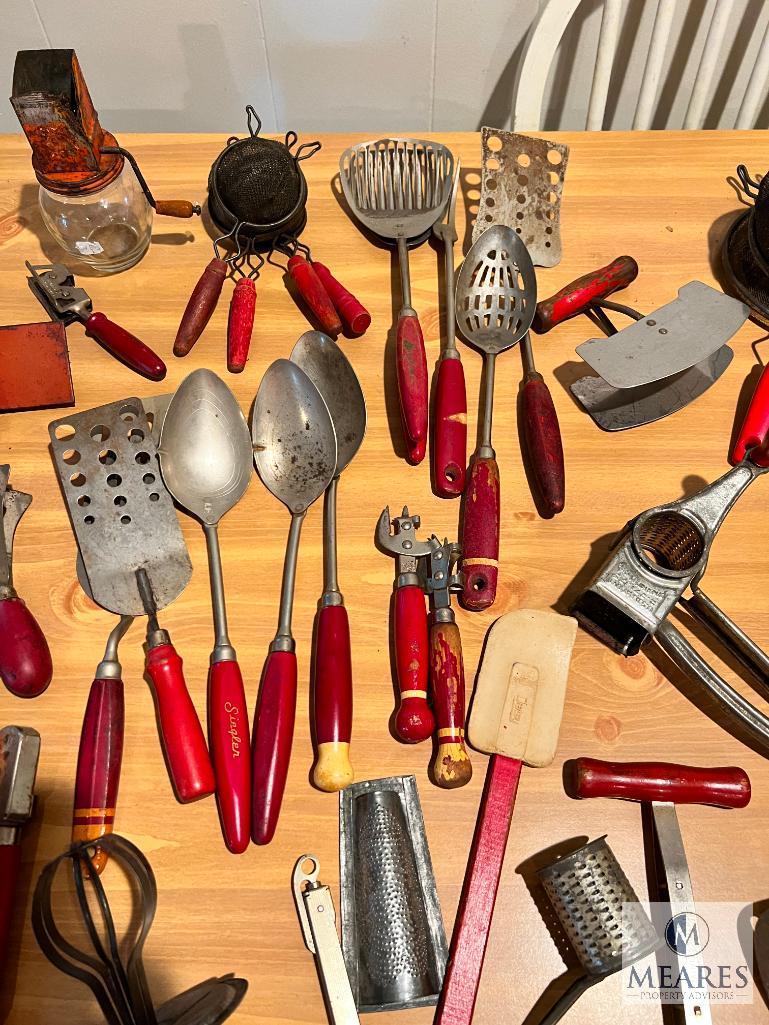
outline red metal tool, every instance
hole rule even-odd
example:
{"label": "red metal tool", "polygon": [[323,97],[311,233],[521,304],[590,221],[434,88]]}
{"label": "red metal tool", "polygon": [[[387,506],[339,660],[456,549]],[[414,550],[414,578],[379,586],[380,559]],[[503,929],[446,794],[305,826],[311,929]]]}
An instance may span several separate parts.
{"label": "red metal tool", "polygon": [[621,256],[602,268],[584,275],[566,285],[554,295],[537,303],[532,328],[536,333],[544,334],[562,322],[601,306],[601,302],[614,292],[627,287],[635,280],[638,274],[638,265],[631,256]]}

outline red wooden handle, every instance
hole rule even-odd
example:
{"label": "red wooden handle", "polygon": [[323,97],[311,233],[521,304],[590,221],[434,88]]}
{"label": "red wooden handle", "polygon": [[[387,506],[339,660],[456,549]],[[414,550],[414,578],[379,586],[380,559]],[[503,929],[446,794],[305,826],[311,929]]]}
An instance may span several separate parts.
{"label": "red wooden handle", "polygon": [[[95,840],[113,830],[120,778],[124,737],[124,687],[121,679],[94,679],[91,686],[82,726],[76,773],[72,831],[72,843]],[[97,873],[101,873],[107,861],[107,854],[97,847],[93,860]]]}
{"label": "red wooden handle", "polygon": [[472,766],[464,741],[465,707],[465,682],[460,630],[455,622],[433,622],[430,631],[430,675],[437,728],[438,749],[433,768],[435,781],[444,788],[455,788],[465,785],[472,777]]}
{"label": "red wooden handle", "polygon": [[434,1025],[471,1025],[505,852],[522,765],[520,761],[496,755],[489,760],[485,788],[470,854],[454,928],[446,971]]}
{"label": "red wooden handle", "polygon": [[426,452],[427,442],[427,438],[425,437],[415,443],[411,442],[408,438],[406,441],[407,448],[406,457],[409,464],[415,466],[420,464],[424,459]]}
{"label": "red wooden handle", "polygon": [[723,767],[705,768],[662,762],[612,762],[589,758],[578,758],[575,762],[575,794],[581,798],[604,797],[646,802],[657,801],[681,804],[703,804],[726,808],[743,808],[749,803],[751,795],[751,783],[745,771],[737,767]]}
{"label": "red wooden handle", "polygon": [[631,256],[621,256],[604,267],[584,275],[566,285],[554,295],[537,303],[536,310],[532,325],[533,331],[543,334],[562,322],[584,312],[593,303],[629,285],[638,276],[638,265]]}
{"label": "red wooden handle", "polygon": [[53,672],[50,651],[40,626],[21,598],[17,596],[0,600],[0,677],[9,691],[19,697],[31,698],[42,694],[51,682]]}
{"label": "red wooden handle", "polygon": [[466,487],[463,515],[462,547],[465,582],[462,595],[462,603],[465,608],[476,611],[488,608],[495,601],[498,573],[500,511],[500,487],[498,466],[494,458],[476,458],[471,463],[469,480]]}
{"label": "red wooden handle", "polygon": [[336,336],[341,332],[342,326],[338,313],[326,290],[315,271],[313,266],[301,255],[295,255],[288,260],[288,271],[299,293],[323,331],[332,336]]}
{"label": "red wooden handle", "polygon": [[740,463],[750,451],[751,460],[761,467],[769,466],[769,366],[766,366],[761,374],[731,453],[731,462]]}
{"label": "red wooden handle", "polygon": [[412,449],[420,442],[426,442],[428,425],[428,380],[426,356],[421,327],[416,313],[411,310],[400,314],[397,326],[396,347],[396,359],[397,377],[401,411],[407,446]]}
{"label": "red wooden handle", "polygon": [[173,348],[174,355],[178,357],[186,356],[202,334],[217,305],[227,273],[227,264],[219,258],[214,258],[208,264],[194,288],[186,307],[179,326]]}
{"label": "red wooden handle", "polygon": [[234,661],[219,661],[211,665],[209,672],[209,741],[215,776],[217,801],[222,832],[227,847],[232,853],[241,854],[249,846],[251,823],[251,750],[245,692],[239,665]]}
{"label": "red wooden handle", "polygon": [[338,313],[345,327],[350,334],[359,336],[365,333],[371,322],[371,315],[352,293],[342,286],[339,281],[334,278],[327,267],[317,261],[313,261],[312,265],[317,275]]}
{"label": "red wooden handle", "polygon": [[394,720],[395,733],[404,743],[416,743],[429,739],[435,728],[435,719],[427,700],[429,653],[427,619],[424,594],[418,585],[407,585],[396,590],[393,597],[393,626],[397,677],[400,694],[400,704]]}
{"label": "red wooden handle", "polygon": [[349,751],[352,728],[352,710],[353,700],[350,634],[347,610],[343,605],[323,606],[318,612],[314,688],[314,710],[316,739],[318,747],[317,758],[313,773],[313,781],[318,788],[328,793],[342,790],[353,781],[353,772],[349,757]]}
{"label": "red wooden handle", "polygon": [[227,360],[228,370],[232,373],[242,372],[247,362],[252,335],[254,320],[256,297],[255,282],[249,278],[242,278],[236,283],[230,303],[227,340]]}
{"label": "red wooden handle", "polygon": [[437,375],[435,400],[434,447],[433,451],[435,490],[440,497],[449,498],[461,495],[465,487],[466,469],[467,404],[464,371],[460,359],[444,358],[439,363]]}
{"label": "red wooden handle", "polygon": [[289,765],[294,730],[297,684],[297,665],[295,652],[270,651],[264,666],[254,724],[253,773],[253,816],[252,835],[254,843],[264,846],[272,841],[277,826]]}
{"label": "red wooden handle", "polygon": [[133,335],[107,318],[103,313],[95,312],[90,315],[85,322],[86,334],[95,339],[113,355],[133,370],[153,381],[163,380],[166,375],[166,367],[164,362],[155,352]]}
{"label": "red wooden handle", "polygon": [[521,391],[523,431],[527,457],[546,515],[551,516],[563,511],[565,499],[565,474],[562,441],[557,415],[550,392],[540,374],[535,372],[528,374]]}
{"label": "red wooden handle", "polygon": [[21,846],[17,843],[0,845],[0,979],[2,979],[4,966],[8,952],[8,942],[14,907],[17,897],[17,883],[21,859]]}
{"label": "red wooden handle", "polygon": [[157,703],[159,726],[170,778],[178,800],[184,804],[215,792],[215,780],[203,731],[184,679],[182,659],[171,644],[160,644],[148,651],[146,663],[147,672],[154,686]]}

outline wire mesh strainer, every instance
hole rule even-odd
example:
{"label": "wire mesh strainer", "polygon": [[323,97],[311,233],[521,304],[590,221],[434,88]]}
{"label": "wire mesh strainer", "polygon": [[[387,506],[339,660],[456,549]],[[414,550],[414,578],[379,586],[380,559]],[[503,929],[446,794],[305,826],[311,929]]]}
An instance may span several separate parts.
{"label": "wire mesh strainer", "polygon": [[754,317],[764,325],[769,326],[769,173],[759,181],[751,178],[745,165],[738,165],[737,172],[740,186],[745,196],[753,201],[753,206],[738,217],[731,225],[722,243],[721,262],[729,290],[750,307]]}

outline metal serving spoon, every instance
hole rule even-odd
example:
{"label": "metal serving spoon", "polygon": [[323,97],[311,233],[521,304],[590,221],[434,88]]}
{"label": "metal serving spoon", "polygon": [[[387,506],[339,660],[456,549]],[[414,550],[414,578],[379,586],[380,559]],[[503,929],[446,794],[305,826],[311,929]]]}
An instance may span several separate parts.
{"label": "metal serving spoon", "polygon": [[208,692],[210,744],[217,786],[217,800],[222,830],[228,849],[239,854],[249,845],[251,790],[249,729],[242,676],[228,633],[218,529],[219,520],[240,500],[250,483],[252,451],[247,423],[232,392],[220,378],[208,369],[197,369],[182,382],[171,401],[164,418],[158,450],[161,470],[166,486],[178,503],[202,522],[207,546],[216,643],[212,651]]}
{"label": "metal serving spoon", "polygon": [[309,506],[323,494],[337,473],[337,441],[329,411],[319,391],[300,367],[288,360],[279,359],[267,369],[256,396],[252,419],[253,459],[262,482],[289,510],[292,516],[284,563],[278,630],[271,644],[263,671],[253,729],[253,807],[252,838],[259,845],[270,843],[277,825],[291,752],[296,705],[297,669],[294,639],[290,630],[298,549],[303,520]]}
{"label": "metal serving spoon", "polygon": [[337,531],[336,502],[339,477],[358,451],[366,430],[366,405],[359,381],[351,365],[340,348],[329,336],[317,331],[307,331],[299,339],[291,352],[291,360],[303,370],[319,390],[328,408],[337,438],[337,457],[335,473],[325,492],[324,505],[324,583],[317,620],[314,685],[314,713],[315,733],[318,749],[313,781],[319,789],[332,793],[346,787],[354,778],[349,756],[352,722],[352,676],[349,623],[337,577]]}

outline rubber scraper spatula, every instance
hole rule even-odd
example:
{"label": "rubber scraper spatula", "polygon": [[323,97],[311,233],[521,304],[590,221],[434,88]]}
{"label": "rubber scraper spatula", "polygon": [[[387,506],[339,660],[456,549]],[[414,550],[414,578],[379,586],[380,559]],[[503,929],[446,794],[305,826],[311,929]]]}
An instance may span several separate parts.
{"label": "rubber scraper spatula", "polygon": [[485,654],[478,675],[469,724],[469,743],[476,749],[492,755],[461,896],[435,1025],[469,1025],[472,1018],[522,765],[548,767],[555,757],[571,654],[577,627],[576,619],[545,611],[517,610],[498,618],[487,635]]}

